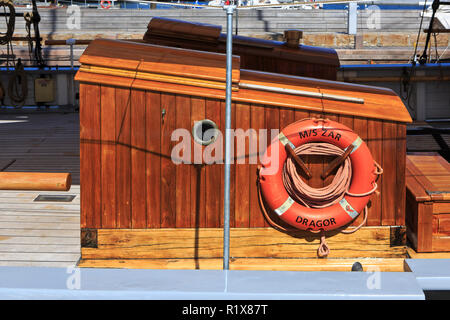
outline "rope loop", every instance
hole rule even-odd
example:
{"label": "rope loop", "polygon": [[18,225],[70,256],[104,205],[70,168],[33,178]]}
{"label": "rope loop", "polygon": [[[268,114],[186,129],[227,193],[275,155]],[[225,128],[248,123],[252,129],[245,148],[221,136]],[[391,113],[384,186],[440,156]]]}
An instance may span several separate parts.
{"label": "rope loop", "polygon": [[[5,15],[5,22],[7,26],[7,29],[5,33],[4,32],[0,32],[0,45],[5,45],[11,42],[15,27],[15,16],[16,18],[14,3],[10,0],[0,0],[0,7],[3,7],[3,12]],[[9,16],[5,9],[8,8],[9,10]]]}
{"label": "rope loop", "polygon": [[384,171],[380,165],[375,161],[374,160],[374,164],[376,169],[374,173],[379,176],[379,175],[383,174]]}
{"label": "rope loop", "polygon": [[320,239],[320,244],[317,250],[317,254],[320,258],[324,258],[328,256],[330,251],[328,244],[326,241],[326,237],[324,232],[323,232]]}
{"label": "rope loop", "polygon": [[23,106],[27,97],[28,93],[28,78],[23,65],[20,58],[19,58],[14,71],[9,79],[8,86],[8,94],[10,98],[12,104],[15,108],[19,108]]}

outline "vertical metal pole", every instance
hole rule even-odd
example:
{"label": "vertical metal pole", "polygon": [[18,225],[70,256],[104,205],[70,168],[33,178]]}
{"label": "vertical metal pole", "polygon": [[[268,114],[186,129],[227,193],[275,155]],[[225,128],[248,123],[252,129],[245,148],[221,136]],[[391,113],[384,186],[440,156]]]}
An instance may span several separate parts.
{"label": "vertical metal pole", "polygon": [[232,84],[232,47],[233,25],[233,15],[235,7],[234,5],[224,6],[227,16],[227,32],[226,55],[226,98],[225,121],[225,157],[224,180],[224,239],[223,243],[224,247],[223,256],[223,270],[229,270],[230,224],[230,173],[231,151],[231,96],[232,92],[231,88]]}

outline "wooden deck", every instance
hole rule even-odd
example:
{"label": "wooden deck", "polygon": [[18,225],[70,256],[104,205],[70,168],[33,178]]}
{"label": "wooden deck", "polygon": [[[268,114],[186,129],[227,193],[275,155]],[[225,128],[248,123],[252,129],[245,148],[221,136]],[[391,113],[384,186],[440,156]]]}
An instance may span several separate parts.
{"label": "wooden deck", "polygon": [[[55,113],[26,115],[6,115],[0,113],[0,171],[11,171],[68,172],[72,173],[73,183],[72,188],[67,192],[50,192],[10,191],[0,190],[0,266],[36,266],[59,267],[74,266],[80,258],[79,215],[79,125],[78,114],[59,114]],[[36,202],[32,201],[40,194],[64,194],[77,195],[72,202]]]}

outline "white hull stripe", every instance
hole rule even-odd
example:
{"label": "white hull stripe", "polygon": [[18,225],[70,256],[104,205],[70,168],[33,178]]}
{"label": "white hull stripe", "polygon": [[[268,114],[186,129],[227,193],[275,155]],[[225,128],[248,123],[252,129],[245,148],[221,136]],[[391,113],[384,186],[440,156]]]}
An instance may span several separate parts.
{"label": "white hull stripe", "polygon": [[347,202],[345,198],[343,198],[339,203],[345,212],[353,219],[354,219],[360,214],[356,211],[355,211],[353,207]]}
{"label": "white hull stripe", "polygon": [[290,197],[288,197],[288,198],[279,208],[275,209],[275,212],[280,216],[286,212],[292,205],[294,202],[294,200]]}
{"label": "white hull stripe", "polygon": [[[363,142],[363,140],[358,136],[355,140],[351,145],[355,146],[354,147],[350,154],[351,154],[357,150],[361,145]],[[348,147],[344,149],[344,151],[347,150]]]}
{"label": "white hull stripe", "polygon": [[287,145],[285,144],[289,144],[292,149],[294,150],[296,148],[295,145],[291,142],[290,141],[283,133],[284,132],[280,132],[278,136],[279,139],[281,143],[285,146]]}

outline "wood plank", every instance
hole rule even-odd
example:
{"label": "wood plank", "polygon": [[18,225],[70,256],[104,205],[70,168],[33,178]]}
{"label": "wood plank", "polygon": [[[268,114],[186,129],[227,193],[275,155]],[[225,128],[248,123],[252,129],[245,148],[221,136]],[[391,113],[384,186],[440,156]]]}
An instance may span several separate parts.
{"label": "wood plank", "polygon": [[1,254],[6,253],[4,252],[11,253],[70,253],[80,255],[80,249],[79,245],[50,244],[15,244],[7,243],[0,242],[0,250]]}
{"label": "wood plank", "polygon": [[[251,115],[250,106],[245,104],[236,104],[235,114],[236,112],[236,125],[235,127],[237,135],[235,142],[236,146],[235,161],[236,161],[235,168],[235,182],[236,186],[235,201],[236,204],[235,209],[235,227],[250,227],[250,186],[251,182],[250,177],[249,153],[250,135],[250,117]],[[245,132],[249,134],[245,138],[244,136]]]}
{"label": "wood plank", "polygon": [[396,202],[395,225],[405,225],[405,216],[406,186],[405,176],[406,174],[406,124],[397,124],[397,144],[396,161],[397,165],[396,176]]}
{"label": "wood plank", "polygon": [[[404,259],[400,258],[364,259],[297,259],[243,258],[232,258],[230,261],[230,270],[255,270],[288,271],[350,271],[354,263],[358,262],[362,263],[364,271],[396,272],[404,272]],[[185,269],[222,270],[223,259],[210,259],[128,259],[98,260],[82,259],[78,265],[81,268],[119,268],[142,269]]]}
{"label": "wood plank", "polygon": [[[433,217],[436,218],[436,219],[438,223],[438,228],[437,232],[439,235],[446,236],[450,236],[450,214],[434,214]],[[450,246],[449,249],[450,251]]]}
{"label": "wood plank", "polygon": [[20,253],[10,252],[3,252],[0,256],[0,261],[27,261],[25,262],[33,261],[52,262],[50,261],[67,262],[76,262],[79,258],[79,253],[44,253],[40,252],[36,253],[32,253],[28,252],[24,253],[18,252]]}
{"label": "wood plank", "polygon": [[[364,118],[354,117],[354,120],[353,124],[354,126],[353,131],[358,134],[358,135],[367,145],[368,135],[368,120]],[[359,216],[353,221],[352,225],[356,226],[361,224],[363,221],[364,217],[364,212],[360,212]]]}
{"label": "wood plank", "polygon": [[435,214],[446,213],[450,213],[450,202],[433,202],[433,213]]}
{"label": "wood plank", "polygon": [[17,222],[21,221],[21,222],[44,223],[50,222],[51,223],[68,223],[79,224],[79,216],[39,216],[33,215],[35,216],[19,215],[10,215],[1,213],[0,218],[0,226],[2,222]]}
{"label": "wood plank", "polygon": [[206,212],[206,227],[218,227],[224,222],[220,219],[223,214],[223,186],[222,182],[223,176],[223,158],[224,154],[223,145],[223,135],[221,119],[221,113],[222,109],[220,100],[216,100],[206,99],[206,118],[211,120],[216,123],[221,133],[216,141],[205,147],[204,156],[210,155],[206,158],[204,160],[207,164],[205,168],[206,185],[206,196],[205,200]]}
{"label": "wood plank", "polygon": [[19,244],[27,245],[46,245],[69,246],[76,247],[79,253],[80,249],[80,240],[79,236],[77,237],[50,237],[28,236],[4,236],[0,235],[0,245],[21,245]]}
{"label": "wood plank", "polygon": [[[191,197],[190,173],[191,167],[189,163],[191,158],[191,154],[184,154],[191,151],[185,149],[182,154],[178,155],[182,158],[175,161],[183,162],[176,166],[176,190],[175,188],[176,213],[175,226],[178,228],[182,228],[191,227],[191,207],[190,203]],[[191,108],[190,97],[188,96],[177,95],[175,100],[176,104],[176,126],[177,130],[182,129],[186,129],[190,134],[191,130]],[[185,143],[187,142],[191,147],[191,141],[180,141],[175,141],[177,144],[181,142]],[[188,159],[187,163],[182,159]]]}
{"label": "wood plank", "polygon": [[407,246],[407,250],[408,258],[415,259],[450,259],[450,252],[432,252],[420,253],[416,252],[413,248]]}
{"label": "wood plank", "polygon": [[[368,121],[368,131],[367,144],[370,151],[374,160],[383,168],[383,136],[382,121]],[[383,209],[382,204],[384,191],[383,188],[383,182],[386,171],[385,173],[378,178],[377,182],[378,188],[376,192],[371,196],[368,207],[368,214],[367,225],[369,226],[382,225],[382,211]]]}
{"label": "wood plank", "polygon": [[101,198],[97,194],[97,187],[101,185],[101,146],[100,142],[101,138],[100,103],[100,87],[93,85],[80,85],[80,157],[83,161],[80,161],[80,180],[84,187],[81,193],[81,227],[96,228],[101,227]]}
{"label": "wood plank", "polygon": [[20,261],[15,260],[9,261],[0,261],[0,266],[4,267],[4,266],[8,267],[11,266],[15,267],[19,266],[26,267],[47,267],[60,268],[75,267],[78,261],[78,257],[77,259],[70,261],[24,261],[20,260]]}
{"label": "wood plank", "polygon": [[[24,236],[31,237],[41,237],[58,238],[62,237],[67,238],[80,238],[80,232],[79,228],[65,229],[67,228],[61,229],[56,229],[51,226],[50,225],[50,229],[37,229],[31,228],[27,229],[23,228],[3,228],[5,227],[0,228],[0,238],[20,236],[20,237]],[[48,231],[51,230],[51,232]]]}
{"label": "wood plank", "polygon": [[[206,225],[206,201],[205,203],[206,195],[206,170],[203,161],[203,153],[204,147],[196,142],[192,138],[192,161],[194,165],[191,169],[190,173],[191,183],[191,197],[190,201],[191,207],[191,225],[196,228],[205,227]],[[191,128],[194,126],[195,122],[205,119],[206,115],[205,107],[206,105],[205,99],[193,97],[191,97]]]}
{"label": "wood plank", "polygon": [[256,129],[256,136],[252,136],[252,141],[251,143],[257,146],[257,150],[256,155],[251,149],[249,156],[249,170],[250,196],[249,201],[250,215],[250,219],[249,221],[250,227],[265,227],[266,222],[260,208],[259,204],[257,184],[256,182],[258,165],[260,165],[260,159],[264,154],[266,143],[263,143],[261,148],[260,129],[266,129],[266,118],[265,113],[267,109],[265,107],[257,105],[251,105],[250,110],[250,128]]}
{"label": "wood plank", "polygon": [[441,252],[445,251],[448,252],[450,247],[450,236],[442,236],[436,237],[436,236],[432,238],[432,250],[430,251],[437,252]]}
{"label": "wood plank", "polygon": [[[397,132],[396,128],[396,124],[392,122],[384,121],[383,124],[383,168],[385,173],[389,173],[382,179],[382,191],[385,195],[382,200],[382,218],[381,225],[395,225],[395,216],[397,205],[397,201],[393,195],[396,195],[396,185],[395,183],[397,166],[396,159],[396,152],[397,148],[396,139]],[[392,176],[388,174],[392,172]]]}
{"label": "wood plank", "polygon": [[416,167],[412,164],[407,155],[406,162],[406,185],[407,189],[411,192],[414,198],[414,202],[419,201],[417,202],[429,201],[432,199],[426,192],[421,182],[419,182],[418,177],[420,174]]}
{"label": "wood plank", "polygon": [[279,119],[280,117],[279,123],[280,121],[280,131],[287,126],[295,121],[295,117],[294,110],[290,108],[279,108],[280,115]]}
{"label": "wood plank", "polygon": [[[82,259],[101,259],[174,258],[220,258],[223,253],[223,230],[218,228],[190,229],[179,228],[175,229],[129,230],[114,230],[102,229],[98,230],[98,248],[82,248]],[[296,232],[290,235],[279,232],[271,228],[231,228],[231,256],[249,258],[253,257],[292,258],[316,258],[320,237],[306,232]],[[327,241],[331,250],[329,258],[379,257],[403,257],[405,253],[405,247],[401,245],[392,245],[391,232],[391,227],[364,227],[357,232],[349,235],[339,234],[328,237]]]}
{"label": "wood plank", "polygon": [[116,190],[115,188],[116,184],[115,180],[116,166],[115,160],[116,144],[115,140],[116,136],[115,127],[116,123],[115,114],[115,87],[102,86],[101,89],[100,109],[101,113],[101,153],[101,178],[100,193],[102,206],[101,210],[102,214],[101,223],[102,221],[102,228],[116,228],[116,205],[115,198]]}
{"label": "wood plank", "polygon": [[171,94],[161,94],[161,108],[165,109],[166,113],[161,125],[161,201],[161,228],[175,227],[176,219],[176,202],[173,198],[174,191],[176,187],[176,169],[174,164],[171,159],[171,151],[175,144],[171,140],[172,131],[176,129],[176,114],[175,95]]}
{"label": "wood plank", "polygon": [[[267,107],[265,111],[265,127],[267,131],[266,140],[267,142],[265,147],[264,145],[264,153],[266,152],[266,148],[270,145],[273,139],[278,137],[278,134],[280,126],[280,112],[279,108]],[[269,223],[265,220],[264,221],[264,227],[270,227]],[[272,134],[272,130],[274,130],[274,134]]]}
{"label": "wood plank", "polygon": [[131,228],[131,101],[130,103],[131,93],[129,89],[124,89],[116,88],[115,104],[116,108],[116,139],[117,143],[116,150],[116,205],[117,215],[116,228]]}
{"label": "wood plank", "polygon": [[146,94],[146,197],[147,201],[146,205],[147,211],[147,228],[159,228],[161,224],[161,159],[160,155],[161,151],[161,107],[161,95],[157,92],[147,91]]}
{"label": "wood plank", "polygon": [[419,203],[418,208],[418,216],[417,221],[418,219],[417,242],[417,252],[426,252],[433,251],[432,248],[433,243],[432,234],[432,203]]}
{"label": "wood plank", "polygon": [[131,179],[132,183],[131,192],[131,210],[132,208],[131,224],[132,228],[145,228],[147,224],[146,197],[146,106],[145,91],[133,90],[131,92],[131,151]]}

